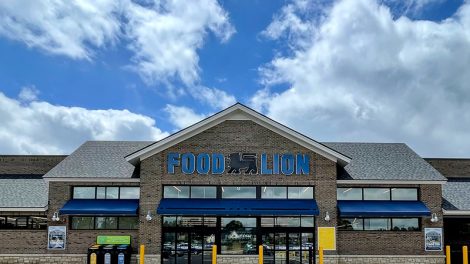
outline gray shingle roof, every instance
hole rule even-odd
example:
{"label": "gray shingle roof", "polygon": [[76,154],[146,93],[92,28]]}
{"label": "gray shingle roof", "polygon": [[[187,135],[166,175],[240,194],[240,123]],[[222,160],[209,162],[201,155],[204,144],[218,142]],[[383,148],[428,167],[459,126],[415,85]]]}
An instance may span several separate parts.
{"label": "gray shingle roof", "polygon": [[399,180],[404,181],[408,180],[440,181],[444,181],[447,179],[406,145],[402,143],[322,143],[327,146],[352,158],[352,161],[345,167],[343,172],[338,175],[338,179],[371,180]]}
{"label": "gray shingle roof", "polygon": [[129,178],[133,177],[136,169],[134,166],[125,160],[125,156],[152,143],[151,141],[87,141],[55,167],[43,176],[46,178],[60,178],[64,177],[68,178],[72,177],[77,178],[93,178],[97,177],[104,178]]}
{"label": "gray shingle roof", "polygon": [[448,210],[470,210],[470,192],[469,194],[470,186],[470,179],[450,179],[447,183],[443,185],[442,196],[443,194],[443,209]]}
{"label": "gray shingle roof", "polygon": [[20,208],[25,207],[29,208],[42,207],[40,208],[47,206],[48,202],[48,192],[47,187],[43,179],[1,179],[0,190],[0,208]]}

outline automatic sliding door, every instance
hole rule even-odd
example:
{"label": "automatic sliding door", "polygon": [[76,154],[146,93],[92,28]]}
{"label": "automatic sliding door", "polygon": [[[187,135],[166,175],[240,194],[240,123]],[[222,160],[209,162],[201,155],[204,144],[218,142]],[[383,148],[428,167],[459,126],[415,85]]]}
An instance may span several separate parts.
{"label": "automatic sliding door", "polygon": [[301,253],[300,249],[301,249],[300,245],[301,243],[300,234],[298,233],[288,233],[288,260],[290,264],[297,264],[301,263]]}
{"label": "automatic sliding door", "polygon": [[314,247],[315,243],[314,245],[313,233],[301,233],[301,247],[302,253],[301,251],[302,257],[302,263],[309,264],[310,250],[312,254],[315,254]]}
{"label": "automatic sliding door", "polygon": [[274,233],[267,233],[262,235],[262,239],[264,258],[264,264],[269,264],[274,263],[275,243],[275,237]]}
{"label": "automatic sliding door", "polygon": [[176,243],[175,245],[176,238],[176,234],[174,233],[164,233],[163,235],[162,258],[162,263],[165,264],[174,264],[176,261],[176,249],[175,251]]}
{"label": "automatic sliding door", "polygon": [[286,260],[287,256],[287,238],[286,233],[276,233],[275,236],[275,263],[278,264],[284,264],[288,262]]}
{"label": "automatic sliding door", "polygon": [[191,252],[189,244],[189,233],[183,232],[185,233],[175,233],[177,234],[176,241],[176,264],[185,264],[189,263],[190,254]]}

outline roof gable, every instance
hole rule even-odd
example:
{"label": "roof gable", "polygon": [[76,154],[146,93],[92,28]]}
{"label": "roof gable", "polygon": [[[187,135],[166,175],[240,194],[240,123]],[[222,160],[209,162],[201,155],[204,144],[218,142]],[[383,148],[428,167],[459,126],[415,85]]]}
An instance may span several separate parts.
{"label": "roof gable", "polygon": [[277,122],[244,105],[238,103],[232,106],[180,131],[150,145],[127,156],[127,161],[134,164],[179,143],[196,135],[227,120],[250,120],[276,133],[329,159],[344,165],[350,162],[350,158],[304,135]]}

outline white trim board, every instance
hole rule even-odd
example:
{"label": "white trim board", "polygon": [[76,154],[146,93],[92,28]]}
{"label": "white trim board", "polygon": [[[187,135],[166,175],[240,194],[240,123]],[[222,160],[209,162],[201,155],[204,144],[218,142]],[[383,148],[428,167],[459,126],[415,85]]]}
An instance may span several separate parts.
{"label": "white trim board", "polygon": [[115,182],[124,183],[128,182],[131,183],[140,182],[140,178],[97,178],[84,178],[72,177],[68,178],[64,177],[63,178],[57,177],[51,178],[53,177],[49,178],[43,178],[46,183],[51,182]]}
{"label": "white trim board", "polygon": [[446,216],[470,216],[470,210],[447,210],[443,209],[443,215]]}
{"label": "white trim board", "polygon": [[0,207],[0,212],[43,212],[47,211],[48,207],[49,206],[44,206],[46,207]]}
{"label": "white trim board", "polygon": [[437,184],[441,185],[446,183],[446,181],[428,181],[420,180],[422,181],[416,180],[336,180],[337,184],[362,185],[360,184],[383,184],[404,185],[428,185]]}
{"label": "white trim board", "polygon": [[350,162],[350,158],[312,139],[277,122],[239,103],[234,105],[199,122],[193,125],[167,137],[138,151],[127,156],[126,160],[134,164],[179,143],[192,137],[227,120],[250,120],[276,133],[329,159],[344,165]]}

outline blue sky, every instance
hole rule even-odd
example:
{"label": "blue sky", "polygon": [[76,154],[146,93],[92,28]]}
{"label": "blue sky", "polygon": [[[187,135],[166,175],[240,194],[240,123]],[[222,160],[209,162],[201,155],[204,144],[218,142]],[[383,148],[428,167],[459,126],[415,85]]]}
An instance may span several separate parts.
{"label": "blue sky", "polygon": [[69,153],[85,140],[156,140],[239,101],[320,141],[404,142],[424,156],[435,157],[455,157],[470,156],[470,143],[466,139],[470,124],[469,106],[470,52],[470,3],[460,0],[416,0],[410,1],[388,0],[349,0],[327,1],[316,0],[200,1],[118,1],[99,1],[63,2],[3,1],[0,5],[0,122],[4,124],[0,130],[0,154],[50,154]]}

